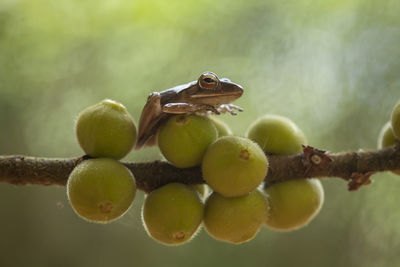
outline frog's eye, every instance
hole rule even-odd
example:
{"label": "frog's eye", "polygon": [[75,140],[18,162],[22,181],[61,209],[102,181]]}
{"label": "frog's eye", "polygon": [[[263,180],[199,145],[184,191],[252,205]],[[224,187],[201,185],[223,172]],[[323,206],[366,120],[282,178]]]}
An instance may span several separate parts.
{"label": "frog's eye", "polygon": [[203,73],[199,78],[199,84],[202,89],[214,89],[216,88],[218,83],[218,79],[216,75],[212,73]]}

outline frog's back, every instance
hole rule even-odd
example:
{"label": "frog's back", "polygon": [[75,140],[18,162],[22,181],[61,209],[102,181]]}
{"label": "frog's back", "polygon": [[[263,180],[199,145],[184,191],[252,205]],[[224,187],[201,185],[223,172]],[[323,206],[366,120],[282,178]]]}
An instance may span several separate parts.
{"label": "frog's back", "polygon": [[161,106],[162,106],[169,103],[176,103],[184,100],[181,99],[181,92],[188,89],[189,88],[196,84],[196,81],[192,81],[192,82],[185,84],[179,85],[161,92],[159,93],[161,98],[160,101]]}
{"label": "frog's back", "polygon": [[136,145],[135,149],[139,149],[143,146],[151,146],[156,144],[158,128],[159,128],[162,122],[172,115],[167,113],[164,113],[162,109],[163,106],[169,103],[178,103],[183,101],[181,92],[196,84],[196,81],[194,81],[189,83],[173,87],[173,88],[160,92],[154,92],[150,94],[144,107],[142,111],[139,123],[138,136]]}

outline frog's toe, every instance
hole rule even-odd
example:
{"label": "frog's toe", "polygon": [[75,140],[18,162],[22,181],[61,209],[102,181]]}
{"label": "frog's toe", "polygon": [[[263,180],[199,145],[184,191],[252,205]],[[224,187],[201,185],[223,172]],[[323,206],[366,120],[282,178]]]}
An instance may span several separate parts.
{"label": "frog's toe", "polygon": [[229,112],[231,113],[232,111],[229,106],[225,105],[220,105],[217,109],[218,112],[223,113]]}
{"label": "frog's toe", "polygon": [[241,112],[244,110],[242,108],[236,105],[230,104],[230,107],[237,110],[237,111]]}

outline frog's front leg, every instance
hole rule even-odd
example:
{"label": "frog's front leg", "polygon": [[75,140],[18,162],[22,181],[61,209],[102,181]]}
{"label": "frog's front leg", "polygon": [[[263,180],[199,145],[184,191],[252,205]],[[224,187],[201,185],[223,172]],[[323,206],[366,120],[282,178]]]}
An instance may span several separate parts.
{"label": "frog's front leg", "polygon": [[240,112],[244,111],[243,110],[242,108],[236,105],[230,104],[221,104],[217,109],[220,113],[224,113],[228,112],[233,115],[237,115],[237,113],[233,110],[236,110]]}
{"label": "frog's front leg", "polygon": [[215,114],[220,114],[219,110],[215,107],[211,105],[203,104],[180,103],[179,103],[167,103],[169,104],[165,104],[162,108],[162,112],[164,113],[175,114],[180,114],[193,113],[197,112],[204,113],[211,112]]}

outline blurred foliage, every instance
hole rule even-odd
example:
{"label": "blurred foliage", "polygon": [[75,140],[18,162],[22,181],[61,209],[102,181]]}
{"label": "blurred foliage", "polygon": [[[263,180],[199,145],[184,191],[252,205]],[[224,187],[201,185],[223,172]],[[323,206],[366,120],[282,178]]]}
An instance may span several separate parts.
{"label": "blurred foliage", "polygon": [[[243,1],[177,0],[88,1],[68,0],[1,0],[0,6],[0,154],[22,154],[51,157],[69,157],[82,155],[73,133],[74,119],[80,110],[105,98],[110,98],[122,102],[137,121],[147,96],[151,91],[162,90],[196,79],[201,72],[211,70],[244,86],[245,94],[236,103],[246,110],[237,116],[222,116],[236,134],[243,135],[251,122],[261,114],[272,113],[288,116],[303,129],[311,145],[331,151],[373,149],[381,126],[388,120],[391,109],[400,96],[400,2],[396,0],[328,0],[270,1],[252,0]],[[397,252],[400,245],[399,211],[397,204],[400,200],[400,178],[388,173],[376,175],[375,184],[353,193],[346,192],[346,184],[338,179],[324,180],[326,201],[320,214],[307,228],[289,233],[277,233],[263,229],[255,240],[247,244],[236,246],[212,240],[204,231],[189,244],[179,247],[165,247],[148,238],[141,224],[140,211],[143,195],[139,194],[130,212],[120,221],[107,226],[87,223],[74,214],[66,199],[65,188],[49,187],[15,187],[0,183],[0,209],[2,216],[0,223],[0,266],[257,266],[399,266],[400,260]],[[133,152],[125,159],[132,161],[160,159],[157,147]]]}

